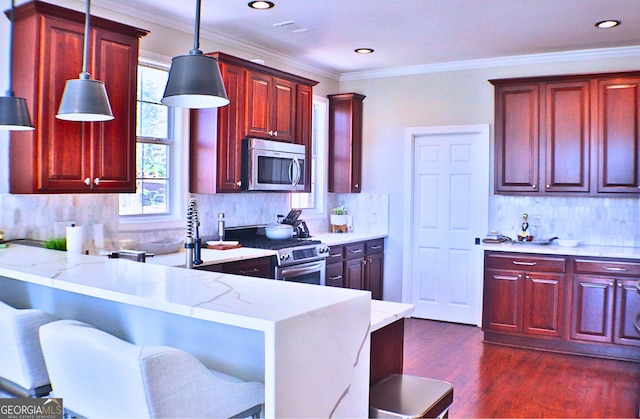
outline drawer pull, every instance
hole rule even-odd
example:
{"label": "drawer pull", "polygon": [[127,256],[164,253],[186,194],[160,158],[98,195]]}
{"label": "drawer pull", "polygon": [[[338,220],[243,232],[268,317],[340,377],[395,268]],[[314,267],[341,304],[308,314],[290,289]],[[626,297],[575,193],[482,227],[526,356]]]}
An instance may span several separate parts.
{"label": "drawer pull", "polygon": [[375,246],[371,246],[371,249],[377,250],[382,248],[382,246],[380,245],[373,245]]}
{"label": "drawer pull", "polygon": [[615,267],[609,267],[605,266],[604,269],[608,271],[619,272],[627,272],[628,270],[627,268]]}
{"label": "drawer pull", "polygon": [[352,250],[349,250],[349,253],[362,253],[363,250],[361,249],[356,249]]}
{"label": "drawer pull", "polygon": [[335,275],[337,276],[330,277],[329,280],[338,280],[342,279],[342,275]]}
{"label": "drawer pull", "polygon": [[535,261],[529,262],[516,261],[512,261],[513,264],[516,265],[533,266],[537,265]]}
{"label": "drawer pull", "polygon": [[260,271],[258,268],[254,268],[250,270],[240,270],[238,273],[241,275],[245,275],[249,273],[256,273]]}

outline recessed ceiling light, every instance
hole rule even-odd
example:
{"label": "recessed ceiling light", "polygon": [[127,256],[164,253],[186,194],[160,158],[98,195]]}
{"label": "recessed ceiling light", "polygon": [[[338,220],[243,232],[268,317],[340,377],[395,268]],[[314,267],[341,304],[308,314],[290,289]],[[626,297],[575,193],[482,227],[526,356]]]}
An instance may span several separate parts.
{"label": "recessed ceiling light", "polygon": [[358,48],[354,50],[354,51],[359,54],[370,54],[374,52],[374,49],[370,48]]}
{"label": "recessed ceiling light", "polygon": [[622,21],[614,20],[602,20],[604,21],[597,22],[594,27],[605,29],[612,28],[620,25]]}
{"label": "recessed ceiling light", "polygon": [[273,2],[267,1],[258,0],[256,1],[252,1],[247,4],[251,8],[261,10],[271,9],[272,8],[276,6]]}

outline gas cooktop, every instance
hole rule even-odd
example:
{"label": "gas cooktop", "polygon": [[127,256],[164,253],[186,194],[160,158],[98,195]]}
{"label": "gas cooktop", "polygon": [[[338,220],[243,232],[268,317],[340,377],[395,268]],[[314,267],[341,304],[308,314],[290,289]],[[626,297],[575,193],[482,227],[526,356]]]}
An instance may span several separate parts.
{"label": "gas cooktop", "polygon": [[257,236],[251,238],[249,237],[237,239],[243,247],[276,250],[294,247],[313,245],[322,243],[318,240],[314,240],[293,238],[289,239],[275,240],[264,237]]}

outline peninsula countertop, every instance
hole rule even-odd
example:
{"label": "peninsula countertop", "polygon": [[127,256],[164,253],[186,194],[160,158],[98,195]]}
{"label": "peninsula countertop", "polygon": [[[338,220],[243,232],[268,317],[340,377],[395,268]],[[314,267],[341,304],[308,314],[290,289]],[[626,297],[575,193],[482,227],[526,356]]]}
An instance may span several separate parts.
{"label": "peninsula countertop", "polygon": [[483,250],[507,252],[543,254],[574,256],[594,257],[615,258],[620,258],[634,260],[640,260],[640,248],[636,247],[598,246],[586,245],[582,245],[575,247],[563,247],[554,243],[547,245],[542,245],[515,243],[489,244],[483,243]]}

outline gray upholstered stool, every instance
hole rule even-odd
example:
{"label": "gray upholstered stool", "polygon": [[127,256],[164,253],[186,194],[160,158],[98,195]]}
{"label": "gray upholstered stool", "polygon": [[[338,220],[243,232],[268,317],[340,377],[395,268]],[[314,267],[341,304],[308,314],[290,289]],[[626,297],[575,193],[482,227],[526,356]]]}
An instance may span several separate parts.
{"label": "gray upholstered stool", "polygon": [[16,397],[41,397],[49,394],[51,388],[40,345],[38,334],[39,327],[50,322],[57,320],[55,316],[39,310],[31,309],[17,309],[0,301],[0,388]]}
{"label": "gray upholstered stool", "polygon": [[453,401],[453,386],[448,382],[401,374],[394,374],[373,385],[370,390],[370,418],[433,418],[448,417],[448,410]]}

